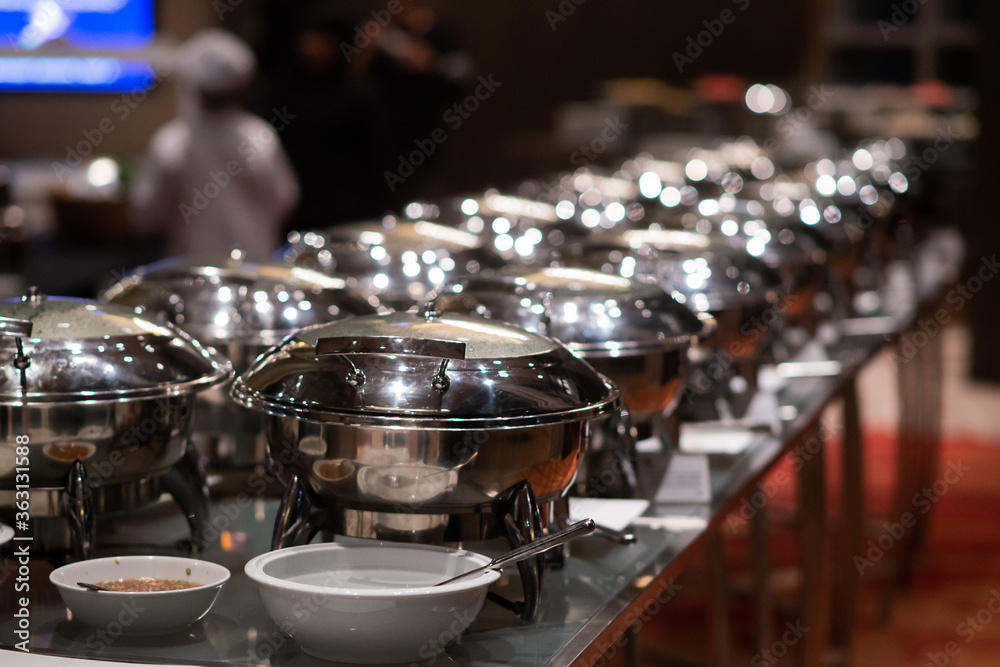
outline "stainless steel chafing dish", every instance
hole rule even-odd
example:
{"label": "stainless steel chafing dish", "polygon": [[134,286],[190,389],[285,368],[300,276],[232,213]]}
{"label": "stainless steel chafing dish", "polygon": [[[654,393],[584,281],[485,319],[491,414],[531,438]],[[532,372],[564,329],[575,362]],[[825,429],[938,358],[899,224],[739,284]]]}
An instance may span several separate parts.
{"label": "stainless steel chafing dish", "polygon": [[[147,313],[164,317],[203,343],[225,353],[238,373],[246,369],[256,357],[295,331],[306,326],[348,317],[375,313],[380,304],[375,295],[361,296],[353,279],[328,275],[312,269],[276,263],[255,263],[242,261],[239,251],[226,255],[178,257],[137,268],[103,293],[100,298],[111,303],[144,308]],[[216,469],[243,468],[264,462],[264,444],[260,416],[233,403],[225,386],[200,395],[194,441]]]}
{"label": "stainless steel chafing dish", "polygon": [[560,217],[554,204],[533,199],[505,194],[495,190],[489,190],[482,194],[438,200],[410,202],[402,211],[407,218],[429,220],[473,234],[482,239],[484,246],[507,261],[530,263],[549,257],[553,250],[559,248],[565,240],[569,225],[565,219]]}
{"label": "stainless steel chafing dish", "polygon": [[615,228],[621,224],[635,224],[646,216],[646,207],[640,200],[640,191],[637,183],[622,172],[610,173],[591,167],[561,174],[549,180],[525,181],[519,185],[518,192],[553,204],[557,219],[568,222],[561,225],[561,229],[565,229],[567,240]]}
{"label": "stainless steel chafing dish", "polygon": [[[678,196],[676,190],[685,185],[695,187],[705,196],[714,196],[720,192],[736,192],[743,183],[766,181],[780,171],[771,154],[749,138],[722,141],[710,148],[695,137],[679,135],[664,142],[651,142],[632,160],[626,161],[621,169],[641,183],[644,179],[647,186],[641,188],[644,196],[650,199],[661,197],[661,203],[667,205]],[[658,175],[663,191],[651,180],[653,175]]]}
{"label": "stainless steel chafing dish", "polygon": [[88,557],[93,550],[95,512],[129,509],[158,497],[161,482],[184,507],[196,539],[205,518],[201,479],[185,457],[195,394],[228,379],[233,373],[225,359],[170,324],[154,322],[127,308],[78,299],[50,298],[34,293],[20,300],[0,301],[0,316],[23,324],[0,338],[0,495],[14,492],[14,448],[17,436],[29,436],[33,518],[67,515],[77,556]]}
{"label": "stainless steel chafing dish", "polygon": [[780,276],[783,313],[788,324],[814,331],[821,314],[829,315],[829,297],[824,300],[816,298],[830,288],[829,270],[827,266],[829,242],[814,228],[799,224],[790,224],[772,213],[765,216],[763,207],[753,202],[724,195],[719,199],[701,200],[698,207],[686,212],[661,213],[654,216],[656,221],[650,227],[654,232],[659,229],[692,232],[709,237],[714,244],[728,244],[737,250],[758,258]]}
{"label": "stainless steel chafing dish", "polygon": [[137,268],[99,295],[102,301],[143,308],[148,312],[163,313],[169,320],[201,342],[224,352],[239,373],[262,352],[278,343],[295,330],[314,324],[355,315],[376,313],[380,304],[375,296],[361,296],[354,279],[274,262],[246,262],[237,250],[228,255],[177,257]]}
{"label": "stainless steel chafing dish", "polygon": [[752,141],[725,142],[716,150],[687,150],[685,162],[657,160],[643,154],[625,162],[618,173],[636,184],[636,199],[648,210],[645,218],[639,223],[626,219],[619,220],[612,226],[615,231],[641,233],[643,229],[688,231],[711,237],[714,242],[728,244],[761,259],[781,276],[784,283],[784,312],[789,318],[810,328],[815,325],[813,297],[828,284],[826,267],[828,242],[818,231],[807,225],[791,224],[753,196],[759,196],[764,179],[774,177],[775,166]]}
{"label": "stainless steel chafing dish", "polygon": [[594,237],[585,244],[583,259],[587,265],[618,275],[651,277],[656,280],[679,301],[695,311],[712,315],[717,325],[714,332],[699,349],[696,361],[699,367],[690,386],[702,395],[736,375],[752,386],[756,380],[756,372],[769,342],[782,325],[781,277],[760,259],[738,248],[713,240],[708,236],[690,232],[650,229]]}
{"label": "stainless steel chafing dish", "polygon": [[745,195],[762,203],[767,211],[789,228],[808,227],[828,240],[830,260],[828,264],[833,281],[833,294],[838,317],[846,317],[852,312],[869,313],[879,306],[877,292],[884,283],[883,269],[896,241],[894,225],[898,214],[897,198],[907,192],[910,186],[904,174],[896,169],[883,150],[880,160],[875,157],[880,152],[870,147],[857,150],[851,160],[821,159],[810,163],[794,174],[780,176],[767,182],[746,184]]}
{"label": "stainless steel chafing dish", "polygon": [[[572,480],[586,444],[590,421],[615,409],[619,390],[566,348],[552,339],[489,320],[429,312],[423,315],[405,313],[354,318],[302,330],[265,355],[235,381],[232,392],[238,402],[267,414],[270,454],[275,461],[287,461],[286,474],[300,474],[318,504],[365,510],[427,514],[478,513],[507,488],[527,479],[541,503],[563,495]],[[353,534],[370,534],[367,526],[343,527]],[[341,473],[334,480],[329,473],[335,469]],[[421,492],[408,497],[407,488]]]}
{"label": "stainless steel chafing dish", "polygon": [[[541,517],[571,486],[588,442],[591,421],[621,409],[618,388],[554,339],[484,319],[428,311],[421,315],[399,312],[384,316],[359,317],[304,329],[259,359],[233,384],[232,395],[242,404],[266,414],[269,453],[274,465],[288,485],[275,529],[274,548],[307,540],[318,530],[363,537],[426,542],[453,542],[506,536],[514,543],[539,536]],[[522,579],[536,581],[532,593],[526,588],[526,616],[537,611],[538,565],[525,562]]]}
{"label": "stainless steel chafing dish", "polygon": [[[707,334],[712,325],[673,299],[661,286],[587,269],[563,266],[534,267],[482,273],[453,286],[434,301],[442,312],[458,312],[489,317],[556,338],[618,385],[638,438],[661,437],[668,452],[677,440],[666,433],[662,421],[676,407],[688,375],[688,351],[698,338]],[[588,456],[589,492],[601,492],[614,477],[603,474],[610,468],[590,459],[598,453],[593,447]],[[615,426],[604,432],[604,447],[629,456],[632,442],[615,441]]]}
{"label": "stainless steel chafing dish", "polygon": [[[849,160],[816,159],[795,172],[780,173],[771,158],[750,140],[724,142],[712,151],[690,146],[672,154],[683,155],[683,173],[687,184],[677,183],[677,164],[642,156],[625,163],[621,170],[634,176],[654,222],[663,222],[657,211],[708,220],[697,230],[704,233],[710,223],[716,227],[726,218],[736,218],[741,225],[754,219],[764,221],[770,231],[782,230],[800,237],[807,234],[811,240],[820,240],[827,257],[821,276],[817,262],[809,269],[800,260],[803,253],[793,248],[804,239],[796,238],[794,244],[780,245],[772,243],[763,258],[773,267],[780,263],[786,282],[801,299],[786,299],[789,318],[808,327],[815,325],[809,295],[820,282],[827,282],[844,317],[852,307],[861,312],[874,308],[873,291],[881,285],[880,267],[891,236],[891,208],[897,194],[907,189],[906,176],[894,171],[887,142],[874,142],[856,150]],[[760,238],[751,242],[760,246]]]}
{"label": "stainless steel chafing dish", "polygon": [[548,182],[528,181],[522,184],[519,190],[554,202],[559,217],[575,220],[576,226],[573,231],[578,235],[611,230],[632,229],[648,225],[652,214],[679,206],[694,207],[703,199],[738,192],[744,181],[754,178],[754,173],[765,173],[763,165],[767,165],[767,176],[773,175],[773,165],[765,158],[752,172],[749,166],[744,169],[726,166],[720,152],[699,150],[678,161],[658,160],[645,153],[624,161],[616,171],[604,171],[590,167],[579,169]]}
{"label": "stainless steel chafing dish", "polygon": [[366,221],[340,225],[321,231],[292,232],[289,236],[289,243],[276,254],[285,263],[311,268],[331,274],[351,276],[357,280],[362,294],[377,297],[386,307],[403,310],[424,299],[430,291],[441,288],[452,275],[474,273],[484,268],[501,266],[504,259],[491,252],[484,239],[473,233],[423,220],[403,220],[388,216],[380,221]]}

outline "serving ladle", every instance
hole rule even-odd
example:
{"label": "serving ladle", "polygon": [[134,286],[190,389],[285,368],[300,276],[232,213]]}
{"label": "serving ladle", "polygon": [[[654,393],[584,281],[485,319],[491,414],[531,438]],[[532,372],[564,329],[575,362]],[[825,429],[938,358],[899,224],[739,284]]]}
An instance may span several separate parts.
{"label": "serving ladle", "polygon": [[441,586],[480,572],[488,570],[498,570],[510,564],[515,563],[570,541],[578,537],[594,532],[596,528],[595,522],[591,519],[585,519],[559,531],[520,546],[495,558],[485,565],[473,569],[433,585]]}

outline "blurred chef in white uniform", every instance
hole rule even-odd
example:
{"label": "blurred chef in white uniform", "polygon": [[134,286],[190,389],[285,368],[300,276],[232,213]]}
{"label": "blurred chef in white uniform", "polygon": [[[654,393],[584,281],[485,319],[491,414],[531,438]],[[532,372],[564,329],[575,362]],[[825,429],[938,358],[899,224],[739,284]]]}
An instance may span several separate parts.
{"label": "blurred chef in white uniform", "polygon": [[294,110],[287,109],[270,123],[243,110],[242,102],[256,71],[256,59],[248,46],[240,39],[224,30],[208,29],[192,37],[180,49],[177,69],[181,91],[179,116],[162,127],[153,136],[132,192],[139,226],[167,235],[166,256],[243,250],[248,259],[266,259],[281,242],[281,225],[297,205],[299,194],[297,180],[276,133],[284,123],[294,122]]}

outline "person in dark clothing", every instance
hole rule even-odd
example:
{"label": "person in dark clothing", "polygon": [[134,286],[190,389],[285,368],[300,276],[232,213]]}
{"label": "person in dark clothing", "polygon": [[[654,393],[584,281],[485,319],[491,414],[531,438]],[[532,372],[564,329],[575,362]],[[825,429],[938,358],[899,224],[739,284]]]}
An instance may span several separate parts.
{"label": "person in dark clothing", "polygon": [[[471,78],[472,64],[466,53],[462,51],[453,31],[439,18],[430,5],[420,0],[407,0],[398,5],[398,12],[384,25],[373,25],[374,19],[363,26],[373,37],[374,49],[371,54],[370,70],[372,78],[380,84],[390,102],[395,155],[407,156],[419,146],[417,142],[426,143],[436,129],[448,129],[443,120],[443,113],[450,104],[460,97]],[[426,163],[431,163],[439,157],[440,150],[426,156]],[[429,170],[423,165],[419,172],[426,175]],[[410,192],[414,189],[414,183],[408,183]]]}
{"label": "person in dark clothing", "polygon": [[338,17],[313,13],[305,16],[294,34],[290,57],[272,71],[266,100],[268,109],[281,109],[291,119],[280,133],[282,143],[299,178],[302,201],[286,227],[286,231],[327,227],[336,223],[382,216],[390,205],[382,174],[394,154],[389,137],[391,132],[386,99],[364,72],[361,59],[350,63],[342,46],[353,34],[353,23]]}
{"label": "person in dark clothing", "polygon": [[371,65],[372,75],[381,82],[401,112],[397,120],[400,139],[405,149],[416,139],[424,138],[440,123],[442,110],[447,102],[459,94],[471,69],[468,59],[460,49],[454,34],[437,16],[430,7],[418,0],[410,0],[400,5],[400,11],[378,36],[378,46]]}

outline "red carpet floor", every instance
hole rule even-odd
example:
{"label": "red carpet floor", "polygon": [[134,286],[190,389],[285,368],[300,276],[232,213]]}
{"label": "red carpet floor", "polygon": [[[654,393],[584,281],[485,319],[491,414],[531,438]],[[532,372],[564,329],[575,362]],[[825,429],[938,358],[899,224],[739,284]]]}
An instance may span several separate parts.
{"label": "red carpet floor", "polygon": [[[879,622],[880,601],[885,584],[884,562],[864,571],[850,664],[856,667],[1000,667],[1000,444],[950,438],[944,443],[939,471],[942,480],[950,464],[963,471],[931,507],[927,541],[908,588],[893,597],[887,622]],[[639,636],[641,664],[655,666],[706,664],[709,652],[706,572],[694,570],[683,577],[683,591]],[[731,638],[728,662],[733,665],[803,664],[793,649],[779,662],[765,662],[753,653],[753,623],[749,595],[749,546],[745,529],[726,533],[726,561],[731,575],[729,599]],[[796,599],[798,544],[794,517],[797,500],[797,485],[786,482],[769,502],[771,531],[770,548],[775,571],[789,576],[777,576],[775,629],[798,617],[792,605]],[[891,496],[895,481],[896,442],[894,434],[866,433],[866,512],[870,519],[870,539],[882,535],[884,522],[892,517]],[[831,508],[838,507],[837,447],[831,447],[827,461]],[[623,666],[621,655],[608,663]],[[789,467],[784,473],[794,480]]]}
{"label": "red carpet floor", "polygon": [[[891,666],[914,667],[949,665],[953,667],[981,667],[1000,665],[1000,443],[987,443],[966,439],[945,440],[938,472],[942,479],[950,466],[953,471],[967,468],[931,510],[928,540],[917,564],[909,588],[894,599],[888,624],[877,624],[877,597],[883,581],[865,581],[852,664],[861,667]],[[893,480],[891,472],[895,454],[892,438],[873,434],[869,436],[870,461],[867,476],[872,508],[881,516],[888,516],[888,490]]]}

